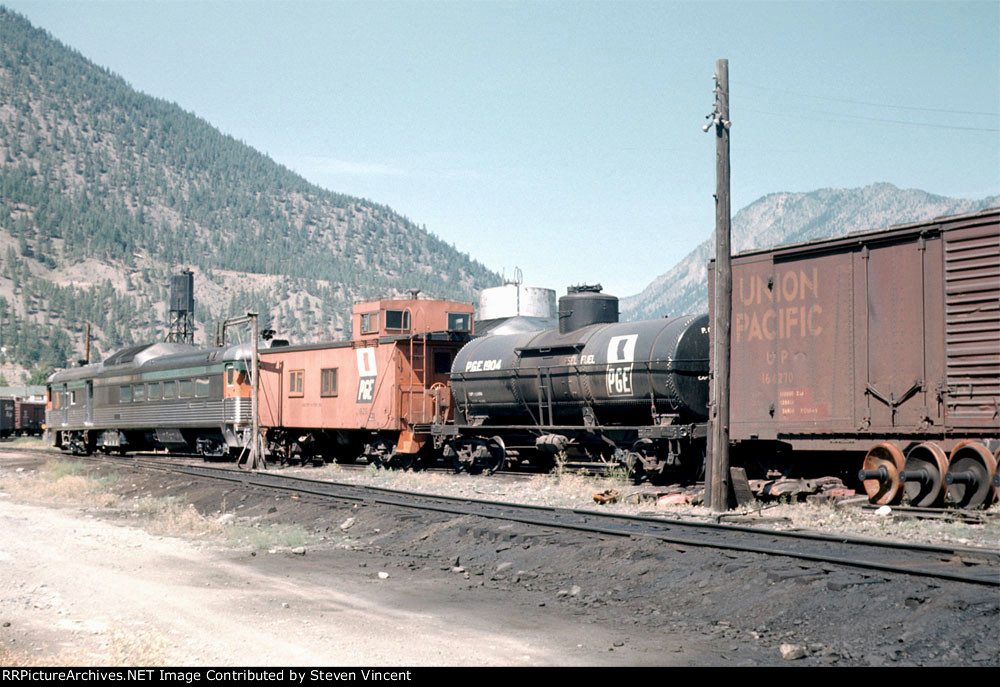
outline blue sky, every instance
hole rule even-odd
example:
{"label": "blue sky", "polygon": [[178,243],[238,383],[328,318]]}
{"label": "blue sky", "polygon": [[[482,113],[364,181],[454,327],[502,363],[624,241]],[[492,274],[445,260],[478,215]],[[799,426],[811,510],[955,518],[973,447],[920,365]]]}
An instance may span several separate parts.
{"label": "blue sky", "polygon": [[733,212],[768,193],[885,183],[951,196],[977,198],[1000,193],[1000,2],[446,2],[110,1],[0,0],[88,58],[120,75],[140,91],[172,101],[328,189],[383,202],[499,272],[521,267],[526,283],[564,290],[568,284],[600,282],[613,295],[633,295],[710,235],[714,225],[714,137],[700,131],[711,108],[715,59],[730,60]]}

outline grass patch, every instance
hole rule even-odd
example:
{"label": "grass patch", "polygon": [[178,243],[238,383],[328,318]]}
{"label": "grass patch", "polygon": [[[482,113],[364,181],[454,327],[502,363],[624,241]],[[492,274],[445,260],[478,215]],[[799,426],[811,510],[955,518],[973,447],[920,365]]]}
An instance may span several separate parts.
{"label": "grass patch", "polygon": [[[256,549],[293,548],[306,545],[312,541],[310,534],[302,526],[278,524],[267,526],[235,524],[226,526],[214,517],[203,515],[191,504],[176,496],[157,497],[149,495],[122,498],[113,493],[113,489],[122,479],[122,475],[116,472],[88,475],[89,465],[79,461],[55,460],[46,463],[37,470],[6,474],[0,480],[0,489],[19,500],[36,503],[66,505],[88,508],[112,509],[128,517],[141,520],[143,529],[164,536],[171,536],[215,539],[230,546],[246,546]],[[391,471],[384,471],[384,480],[389,478]],[[126,654],[133,649],[122,649]]]}
{"label": "grass patch", "polygon": [[126,509],[136,516],[147,519],[150,530],[158,534],[170,536],[194,536],[199,537],[213,535],[219,533],[222,527],[217,521],[198,512],[192,504],[184,504],[176,497],[159,497],[143,496],[134,499],[126,505]]}
{"label": "grass patch", "polygon": [[83,475],[86,471],[86,466],[81,461],[71,461],[60,460],[56,461],[50,461],[43,465],[40,471],[41,476],[54,481],[66,476]]}
{"label": "grass patch", "polygon": [[166,665],[166,652],[168,644],[165,638],[157,633],[148,631],[127,631],[123,629],[113,629],[108,636],[101,637],[102,645],[98,651],[92,652],[81,647],[63,648],[54,653],[50,651],[32,651],[16,650],[0,644],[0,664],[5,668],[39,667],[90,666],[96,665],[109,666],[159,666]]}
{"label": "grass patch", "polygon": [[115,506],[118,500],[117,496],[107,491],[107,487],[118,479],[117,474],[106,475],[96,479],[90,477],[86,474],[87,466],[79,461],[56,460],[47,462],[36,472],[17,473],[5,476],[0,482],[0,488],[18,498],[36,502],[51,502],[88,507],[107,508]]}
{"label": "grass patch", "polygon": [[247,525],[237,524],[226,528],[225,537],[232,546],[245,546],[258,550],[267,550],[279,548],[294,548],[304,546],[310,543],[312,538],[305,528],[296,524],[275,524],[257,527]]}
{"label": "grass patch", "polygon": [[166,665],[165,657],[167,644],[165,639],[157,633],[148,631],[135,631],[113,630],[109,639],[108,650],[111,666],[141,666]]}
{"label": "grass patch", "polygon": [[8,647],[0,644],[0,666],[7,668],[25,667],[39,665],[37,661],[33,661],[21,653],[12,650]]}
{"label": "grass patch", "polygon": [[36,437],[26,436],[24,437],[16,437],[9,440],[4,440],[2,444],[4,448],[12,448],[49,449],[54,451],[58,450],[49,445],[42,437]]}

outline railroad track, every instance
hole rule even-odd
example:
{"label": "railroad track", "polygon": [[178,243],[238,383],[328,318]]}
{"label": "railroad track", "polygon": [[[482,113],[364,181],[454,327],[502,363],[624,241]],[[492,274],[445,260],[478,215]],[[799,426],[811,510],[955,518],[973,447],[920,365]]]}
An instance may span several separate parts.
{"label": "railroad track", "polygon": [[1000,587],[1000,550],[927,545],[797,531],[776,531],[744,526],[600,513],[594,511],[515,504],[458,497],[442,496],[236,469],[232,467],[170,464],[144,459],[91,456],[84,459],[128,467],[156,470],[342,501],[367,506],[381,505],[461,516],[471,516],[502,520],[543,527],[602,535],[654,539],[676,547],[703,547],[726,551],[781,556],[822,565],[842,566],[870,571]]}

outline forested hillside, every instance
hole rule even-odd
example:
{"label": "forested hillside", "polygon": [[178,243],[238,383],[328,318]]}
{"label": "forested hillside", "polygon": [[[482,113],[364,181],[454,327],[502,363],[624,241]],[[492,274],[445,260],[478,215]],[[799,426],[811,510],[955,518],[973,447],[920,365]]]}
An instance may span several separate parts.
{"label": "forested hillside", "polygon": [[93,323],[97,348],[103,353],[133,342],[163,338],[168,277],[185,267],[195,270],[197,340],[204,341],[218,319],[258,309],[280,335],[298,339],[330,338],[346,326],[351,304],[358,299],[402,294],[419,287],[424,295],[471,301],[479,289],[499,283],[498,276],[388,207],[321,189],[176,105],[137,92],[117,76],[93,64],[17,15],[0,7],[0,365],[5,373],[63,366],[82,352],[84,324]]}

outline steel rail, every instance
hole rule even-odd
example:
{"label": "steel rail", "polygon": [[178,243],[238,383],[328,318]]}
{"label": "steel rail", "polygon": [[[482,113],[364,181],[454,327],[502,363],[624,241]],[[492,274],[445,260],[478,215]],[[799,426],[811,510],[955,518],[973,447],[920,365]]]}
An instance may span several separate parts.
{"label": "steel rail", "polygon": [[[376,504],[448,514],[490,518],[537,526],[604,535],[654,539],[668,544],[779,556],[817,563],[825,563],[861,569],[1000,587],[1000,551],[967,547],[946,547],[806,532],[774,531],[742,526],[657,519],[584,510],[515,504],[459,497],[434,495],[218,467],[165,465],[159,463],[91,455],[89,459],[127,467],[138,467],[226,481],[250,486],[287,491],[369,505]],[[784,544],[795,541],[823,545],[827,548],[853,548],[857,557],[789,548]],[[874,552],[892,550],[908,556],[908,560],[882,563]],[[750,542],[732,541],[733,536],[758,539]],[[959,573],[953,569],[956,565],[964,566]]]}

